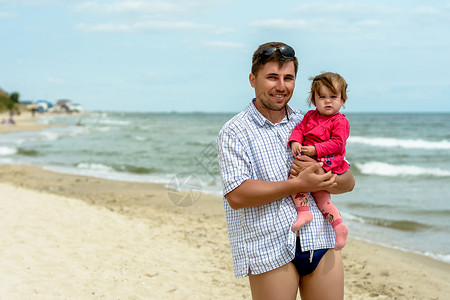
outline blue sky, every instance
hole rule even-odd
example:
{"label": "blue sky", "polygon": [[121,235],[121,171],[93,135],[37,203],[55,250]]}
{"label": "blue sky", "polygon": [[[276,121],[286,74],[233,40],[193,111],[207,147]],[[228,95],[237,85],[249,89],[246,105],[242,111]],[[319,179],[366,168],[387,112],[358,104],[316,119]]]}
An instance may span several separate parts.
{"label": "blue sky", "polygon": [[348,101],[343,112],[450,112],[450,5],[448,1],[236,1],[229,0],[165,1],[134,1],[0,0],[0,87],[8,92],[19,91],[22,100],[46,99],[53,102],[59,99],[70,99],[92,110],[238,112],[247,105],[254,94],[248,82],[251,56],[258,45],[268,41],[283,41],[294,47],[300,62],[295,92],[290,105],[307,111],[306,99],[310,83],[308,78],[324,71],[339,72],[349,83]]}

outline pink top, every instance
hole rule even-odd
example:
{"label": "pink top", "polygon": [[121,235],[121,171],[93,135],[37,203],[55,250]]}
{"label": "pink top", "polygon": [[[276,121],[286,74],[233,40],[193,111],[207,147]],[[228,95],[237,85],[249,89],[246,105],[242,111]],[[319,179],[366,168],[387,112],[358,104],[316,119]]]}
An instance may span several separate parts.
{"label": "pink top", "polygon": [[323,161],[323,169],[327,171],[331,170],[333,173],[340,174],[344,173],[349,168],[349,164],[345,160],[345,147],[350,131],[350,125],[344,114],[338,113],[332,116],[321,116],[317,110],[310,110],[305,115],[301,123],[297,125],[293,131],[289,140],[289,146],[292,141],[296,141],[305,146],[309,146],[314,145],[316,149],[318,160]]}

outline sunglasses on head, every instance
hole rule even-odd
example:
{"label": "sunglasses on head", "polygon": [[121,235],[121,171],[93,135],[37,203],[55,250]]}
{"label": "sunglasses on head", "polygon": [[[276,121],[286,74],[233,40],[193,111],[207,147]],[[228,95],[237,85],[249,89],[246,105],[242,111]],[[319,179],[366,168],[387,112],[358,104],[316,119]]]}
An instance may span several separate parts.
{"label": "sunglasses on head", "polygon": [[260,55],[266,57],[270,56],[273,53],[277,50],[284,56],[287,57],[295,57],[295,52],[293,48],[287,45],[283,45],[285,46],[271,47],[267,47],[261,50]]}

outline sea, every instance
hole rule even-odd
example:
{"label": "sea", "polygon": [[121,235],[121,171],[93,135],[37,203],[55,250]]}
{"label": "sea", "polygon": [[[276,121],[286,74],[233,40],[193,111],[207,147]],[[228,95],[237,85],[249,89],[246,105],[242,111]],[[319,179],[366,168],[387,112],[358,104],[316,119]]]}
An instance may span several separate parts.
{"label": "sea", "polygon": [[[450,113],[345,113],[351,124],[351,132],[347,144],[347,157],[356,181],[356,186],[352,192],[332,197],[350,231],[349,235],[354,238],[431,257],[450,264]],[[223,124],[232,117],[235,113],[211,113],[91,112],[83,115],[43,115],[38,117],[38,123],[66,125],[48,128],[41,131],[19,132],[0,135],[0,164],[14,164],[37,165],[53,171],[105,178],[115,180],[162,183],[168,185],[176,183],[179,188],[191,188],[220,196],[222,188],[216,154],[215,139]]]}

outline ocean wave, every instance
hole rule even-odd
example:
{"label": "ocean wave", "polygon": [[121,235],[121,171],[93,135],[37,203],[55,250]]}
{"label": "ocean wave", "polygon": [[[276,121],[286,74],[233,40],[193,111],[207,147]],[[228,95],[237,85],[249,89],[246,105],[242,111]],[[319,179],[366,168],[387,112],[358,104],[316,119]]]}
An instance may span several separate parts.
{"label": "ocean wave", "polygon": [[113,171],[115,170],[113,168],[102,164],[96,163],[78,163],[76,166],[77,168],[82,169],[86,169],[98,171],[104,171],[108,172]]}
{"label": "ocean wave", "polygon": [[390,177],[407,176],[423,176],[423,175],[435,177],[450,177],[450,171],[444,170],[437,168],[427,168],[410,165],[394,165],[381,162],[369,162],[365,163],[354,163],[361,174],[372,175],[386,176]]}
{"label": "ocean wave", "polygon": [[414,221],[408,220],[394,220],[372,217],[362,216],[358,216],[351,214],[347,213],[343,213],[344,220],[347,220],[359,223],[366,224],[398,230],[411,232],[420,231],[432,228],[430,225]]}
{"label": "ocean wave", "polygon": [[18,154],[26,156],[38,156],[39,154],[39,152],[37,150],[21,148],[18,148],[17,151]]}
{"label": "ocean wave", "polygon": [[111,130],[111,127],[94,127],[93,130],[101,132],[107,132]]}
{"label": "ocean wave", "polygon": [[[50,141],[57,140],[61,135],[60,133],[48,131],[42,131],[38,133],[40,134],[38,135],[41,137],[33,138],[39,140],[41,139]],[[32,138],[31,140],[33,140]]]}
{"label": "ocean wave", "polygon": [[104,119],[100,120],[95,121],[100,124],[113,125],[118,125],[123,126],[130,125],[131,123],[131,121],[117,120],[107,119]]}
{"label": "ocean wave", "polygon": [[372,146],[381,147],[393,148],[394,147],[410,149],[418,149],[441,150],[446,150],[450,149],[450,141],[445,140],[439,141],[428,141],[421,139],[402,139],[392,138],[374,137],[370,137],[350,136],[348,140],[349,143],[358,143]]}
{"label": "ocean wave", "polygon": [[17,149],[15,148],[10,147],[6,147],[2,146],[1,148],[0,146],[0,156],[4,156],[13,155],[17,153]]}
{"label": "ocean wave", "polygon": [[113,169],[117,171],[130,173],[137,174],[149,174],[157,172],[158,170],[153,168],[149,168],[141,167],[130,165],[119,165],[117,166],[113,166]]}
{"label": "ocean wave", "polygon": [[82,162],[75,165],[79,169],[89,170],[106,173],[117,172],[130,173],[138,175],[142,175],[155,173],[161,170],[156,169],[130,165],[125,164],[117,165],[107,165],[99,163],[90,163]]}
{"label": "ocean wave", "polygon": [[149,139],[148,137],[138,136],[133,136],[133,139],[139,142],[147,141]]}

